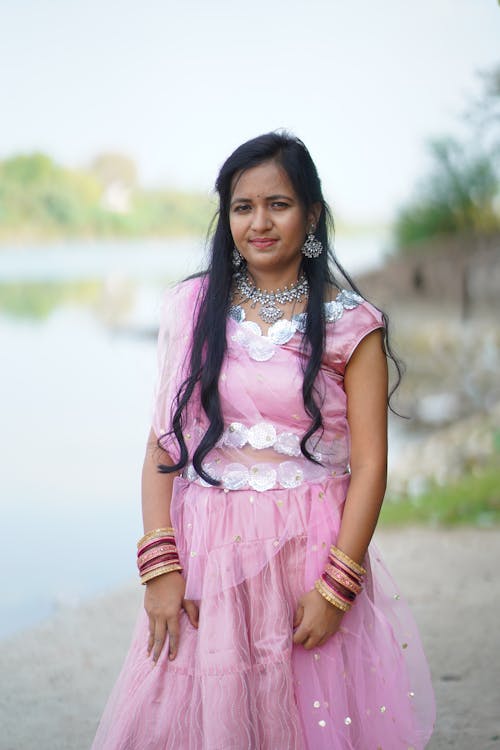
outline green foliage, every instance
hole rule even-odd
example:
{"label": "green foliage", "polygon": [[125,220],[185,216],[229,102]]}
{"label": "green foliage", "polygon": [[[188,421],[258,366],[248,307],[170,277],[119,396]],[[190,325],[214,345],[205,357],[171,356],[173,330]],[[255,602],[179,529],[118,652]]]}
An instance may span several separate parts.
{"label": "green foliage", "polygon": [[[18,239],[41,240],[57,237],[121,237],[199,235],[204,233],[214,212],[214,206],[208,196],[200,193],[184,193],[177,191],[144,191],[135,186],[135,167],[129,159],[116,154],[102,155],[93,162],[89,171],[67,169],[57,164],[47,155],[40,153],[15,156],[0,162],[0,240],[9,241]],[[119,202],[108,193],[117,185]]]}
{"label": "green foliage", "polygon": [[411,250],[411,246],[439,235],[456,233],[471,230],[478,232],[491,232],[500,227],[500,217],[495,210],[495,199],[499,190],[499,181],[489,156],[468,154],[466,148],[451,137],[430,141],[429,146],[434,163],[431,173],[420,184],[412,200],[398,212],[394,230],[396,246],[404,250]]}
{"label": "green foliage", "polygon": [[417,247],[427,241],[440,236],[468,232],[488,234],[500,230],[500,121],[495,115],[500,107],[500,67],[487,74],[483,74],[483,93],[464,116],[464,122],[470,133],[462,142],[447,136],[430,140],[428,146],[431,159],[431,167],[428,174],[421,179],[412,196],[397,212],[393,233],[393,245],[398,252],[414,253]]}
{"label": "green foliage", "polygon": [[383,526],[394,526],[408,524],[423,524],[437,526],[471,525],[481,527],[494,525],[500,523],[500,467],[497,463],[466,476],[456,483],[444,486],[435,485],[423,494],[414,498],[386,498],[381,512],[380,521]]}
{"label": "green foliage", "polygon": [[202,235],[206,232],[211,219],[215,211],[215,205],[203,195],[182,193],[173,191],[147,191],[137,195],[134,203],[137,216],[141,217],[142,225],[151,229],[149,231],[161,233],[162,227],[168,226],[172,234],[181,234],[185,232],[185,227],[190,227],[193,234]]}
{"label": "green foliage", "polygon": [[65,304],[97,304],[102,296],[102,281],[85,280],[83,281],[61,282],[57,281],[45,282],[34,282],[0,283],[0,312],[5,315],[27,319],[45,319],[56,309]]}
{"label": "green foliage", "polygon": [[133,161],[127,157],[121,154],[111,153],[105,153],[97,156],[92,162],[90,166],[90,171],[98,180],[103,185],[108,185],[114,182],[120,182],[129,187],[135,187],[137,183],[137,172],[136,167]]}

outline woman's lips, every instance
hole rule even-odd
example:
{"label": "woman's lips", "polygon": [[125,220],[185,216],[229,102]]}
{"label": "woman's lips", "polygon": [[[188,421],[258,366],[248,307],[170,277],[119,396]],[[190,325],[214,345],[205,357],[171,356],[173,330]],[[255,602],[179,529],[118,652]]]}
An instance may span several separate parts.
{"label": "woman's lips", "polygon": [[257,238],[250,241],[250,245],[251,244],[258,248],[263,249],[267,248],[275,244],[278,240],[266,238]]}

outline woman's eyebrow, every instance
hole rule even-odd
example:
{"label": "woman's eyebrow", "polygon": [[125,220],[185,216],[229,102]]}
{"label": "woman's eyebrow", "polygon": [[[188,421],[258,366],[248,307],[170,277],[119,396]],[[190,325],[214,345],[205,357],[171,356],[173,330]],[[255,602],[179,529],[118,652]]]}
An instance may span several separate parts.
{"label": "woman's eyebrow", "polygon": [[[289,201],[293,201],[293,197],[281,194],[275,194],[273,195],[267,196],[266,200],[275,200],[284,199]],[[231,206],[237,203],[252,203],[252,198],[236,197],[231,202]]]}

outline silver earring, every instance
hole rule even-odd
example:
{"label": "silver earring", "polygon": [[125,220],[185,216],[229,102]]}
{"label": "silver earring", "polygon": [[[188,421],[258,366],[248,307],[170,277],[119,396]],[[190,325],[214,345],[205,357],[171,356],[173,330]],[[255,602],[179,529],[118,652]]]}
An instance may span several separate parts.
{"label": "silver earring", "polygon": [[236,247],[233,248],[232,257],[232,264],[234,269],[236,270],[240,269],[240,268],[244,262],[244,259],[239,252]]}
{"label": "silver earring", "polygon": [[311,227],[310,231],[304,244],[302,250],[303,255],[309,258],[316,258],[320,256],[323,250],[323,246],[320,240],[316,239],[314,235],[314,227]]}

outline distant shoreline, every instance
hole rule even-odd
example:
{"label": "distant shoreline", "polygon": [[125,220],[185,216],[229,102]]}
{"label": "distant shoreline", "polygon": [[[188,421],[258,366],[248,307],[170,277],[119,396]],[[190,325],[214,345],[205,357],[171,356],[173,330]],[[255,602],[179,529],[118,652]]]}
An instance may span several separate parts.
{"label": "distant shoreline", "polygon": [[[89,243],[125,242],[155,241],[183,239],[192,239],[204,242],[209,226],[208,220],[204,231],[195,231],[189,226],[173,229],[166,227],[162,230],[134,232],[120,231],[115,233],[108,231],[99,232],[82,230],[69,232],[49,230],[41,228],[34,230],[24,230],[20,228],[8,231],[0,226],[0,253],[5,249],[45,246],[58,244],[62,245],[88,242]],[[337,220],[335,224],[335,236],[356,237],[372,234],[378,235],[389,234],[392,226],[390,222],[364,222],[356,223]]]}

